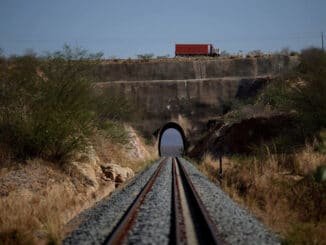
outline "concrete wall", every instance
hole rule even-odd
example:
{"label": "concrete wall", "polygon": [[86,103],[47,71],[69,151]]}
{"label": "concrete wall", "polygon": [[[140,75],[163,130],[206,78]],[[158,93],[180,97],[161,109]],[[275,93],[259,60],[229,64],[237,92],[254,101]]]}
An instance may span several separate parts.
{"label": "concrete wall", "polygon": [[174,80],[148,81],[118,81],[114,82],[98,83],[97,87],[104,91],[105,90],[113,96],[117,96],[127,98],[137,111],[142,112],[140,117],[133,122],[140,129],[148,136],[164,124],[164,122],[172,121],[181,115],[189,120],[193,123],[197,124],[197,122],[206,119],[215,117],[222,113],[223,105],[229,101],[237,97],[242,98],[247,94],[254,93],[256,89],[260,87],[267,80],[264,78],[216,78],[212,79]]}
{"label": "concrete wall", "polygon": [[97,88],[108,91],[112,96],[121,96],[128,99],[135,109],[139,112],[139,116],[132,123],[148,137],[167,122],[176,120],[181,115],[192,123],[197,128],[202,126],[204,122],[221,114],[224,105],[229,101],[235,98],[245,98],[252,95],[267,81],[269,76],[275,76],[291,68],[297,64],[297,57],[279,56],[238,59],[224,59],[220,58],[212,59],[176,59],[144,61],[112,62],[100,65],[96,73],[102,82],[97,84]]}
{"label": "concrete wall", "polygon": [[102,82],[111,81],[136,81],[159,80],[174,80],[197,79],[228,77],[255,77],[260,76],[275,75],[290,68],[297,63],[297,57],[275,55],[269,57],[247,58],[241,58],[227,59],[223,58],[207,59],[184,59],[178,60],[176,59],[143,61],[129,61],[113,63],[113,62],[100,65],[96,73]]}

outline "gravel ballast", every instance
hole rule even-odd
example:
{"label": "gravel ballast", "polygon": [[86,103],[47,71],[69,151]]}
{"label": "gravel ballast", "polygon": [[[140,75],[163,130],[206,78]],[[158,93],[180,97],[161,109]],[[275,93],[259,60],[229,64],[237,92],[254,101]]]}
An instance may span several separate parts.
{"label": "gravel ballast", "polygon": [[169,240],[171,220],[172,186],[172,162],[171,158],[169,158],[162,170],[151,190],[147,195],[145,200],[138,213],[136,222],[135,223],[128,235],[128,244],[168,244]]}
{"label": "gravel ballast", "polygon": [[180,162],[184,166],[200,197],[211,217],[217,226],[219,232],[226,242],[233,244],[280,244],[278,237],[264,227],[264,225],[237,204],[225,193],[216,185],[210,181],[194,166],[183,158],[179,158]]}
{"label": "gravel ballast", "polygon": [[[76,218],[85,221],[78,225],[80,226],[64,239],[63,244],[100,244],[104,242],[106,238],[117,224],[125,212],[145,185],[157,168],[160,160],[146,170],[132,179],[129,184],[122,188],[115,191],[112,195],[105,198],[99,202],[93,207],[85,211]],[[75,222],[73,219],[71,222]]]}
{"label": "gravel ballast", "polygon": [[[221,236],[228,244],[280,244],[278,237],[267,229],[264,225],[237,204],[215,184],[208,180],[208,178],[198,171],[196,167],[182,158],[179,158],[207,210],[210,215],[212,220],[216,225]],[[157,168],[160,161],[158,161],[133,179],[124,187],[119,189],[110,196],[97,203],[93,208],[87,210],[75,219],[84,221],[69,236],[64,239],[63,244],[102,244],[118,223],[128,208],[130,206]],[[171,215],[172,211],[172,159],[169,158],[158,176],[151,189],[146,195],[143,203],[138,212],[134,223],[127,235],[126,244],[169,244],[172,219]]]}

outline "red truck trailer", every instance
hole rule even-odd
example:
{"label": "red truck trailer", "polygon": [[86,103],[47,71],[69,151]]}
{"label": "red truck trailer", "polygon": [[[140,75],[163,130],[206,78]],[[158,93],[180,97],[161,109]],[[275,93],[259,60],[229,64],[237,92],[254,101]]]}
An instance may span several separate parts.
{"label": "red truck trailer", "polygon": [[175,56],[215,56],[219,55],[219,50],[214,48],[212,44],[176,44],[175,47]]}

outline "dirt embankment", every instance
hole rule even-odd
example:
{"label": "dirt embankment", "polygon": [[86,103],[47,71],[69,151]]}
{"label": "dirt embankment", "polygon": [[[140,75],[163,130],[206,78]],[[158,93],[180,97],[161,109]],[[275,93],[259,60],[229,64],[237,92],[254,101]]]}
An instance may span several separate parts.
{"label": "dirt embankment", "polygon": [[215,126],[200,140],[195,145],[193,149],[189,152],[189,156],[198,159],[202,157],[205,153],[209,153],[215,156],[230,154],[235,154],[252,153],[257,145],[275,138],[281,135],[295,126],[293,116],[279,113],[275,113],[267,116],[262,116],[247,118],[237,122],[229,122],[225,123],[217,121]]}
{"label": "dirt embankment", "polygon": [[[320,140],[308,143],[300,134],[300,126],[292,113],[282,113],[257,105],[247,105],[237,110],[231,111],[219,120],[212,121],[210,129],[207,133],[190,152],[191,156],[198,159],[197,167],[213,181],[220,184],[223,189],[235,200],[248,209],[283,239],[285,244],[323,244],[326,238],[325,233],[326,201],[325,197],[326,185],[326,156],[323,150],[326,145],[326,130],[320,131]],[[300,147],[288,142],[285,136],[291,136]],[[219,155],[222,155],[222,164],[223,174],[220,175]]]}
{"label": "dirt embankment", "polygon": [[325,231],[326,227],[325,216],[326,218],[326,200],[325,196],[326,186],[326,178],[321,175],[326,176],[326,155],[315,151],[313,146],[307,144],[303,149],[291,154],[274,154],[270,152],[271,149],[266,148],[266,155],[258,156],[235,156],[223,157],[223,178],[218,180],[219,162],[207,153],[203,159],[197,166],[206,175],[213,181],[221,185],[222,189],[234,200],[246,208],[283,239],[284,244],[324,244],[326,237]]}
{"label": "dirt embankment", "polygon": [[0,170],[0,244],[25,243],[38,243],[59,242],[64,233],[73,228],[65,226],[67,222],[83,210],[109,194],[119,185],[132,177],[137,172],[148,164],[153,157],[152,149],[146,146],[133,129],[129,127],[129,143],[125,145],[119,145],[98,134],[92,139],[92,144],[85,152],[76,154],[71,161],[61,166],[41,159],[32,159],[25,162],[11,162],[3,163]]}

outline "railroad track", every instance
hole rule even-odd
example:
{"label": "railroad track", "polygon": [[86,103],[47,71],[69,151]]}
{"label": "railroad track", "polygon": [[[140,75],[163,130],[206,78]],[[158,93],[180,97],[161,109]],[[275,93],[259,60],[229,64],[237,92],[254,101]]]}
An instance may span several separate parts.
{"label": "railroad track", "polygon": [[176,244],[226,244],[218,234],[217,227],[211,219],[194,186],[185,169],[179,161],[177,157],[172,160],[173,168],[173,199],[174,207],[173,211],[174,221],[174,238],[172,241]]}
{"label": "railroad track", "polygon": [[148,194],[151,190],[163,168],[165,164],[172,164],[172,212],[169,241],[170,244],[226,244],[218,235],[216,226],[209,216],[208,212],[199,197],[185,169],[176,157],[170,161],[166,158],[161,161],[156,170],[147,183],[138,195],[125,214],[104,242],[104,244],[119,244],[128,243],[128,235],[136,222],[138,214]]}
{"label": "railroad track", "polygon": [[199,244],[280,244],[278,237],[267,229],[256,219],[230,199],[218,186],[211,182],[190,163],[182,158],[163,158],[141,173],[128,183],[125,187],[118,190],[109,197],[104,199],[90,209],[85,211],[81,216],[75,219],[80,224],[64,239],[63,244],[67,245],[82,244]]}

